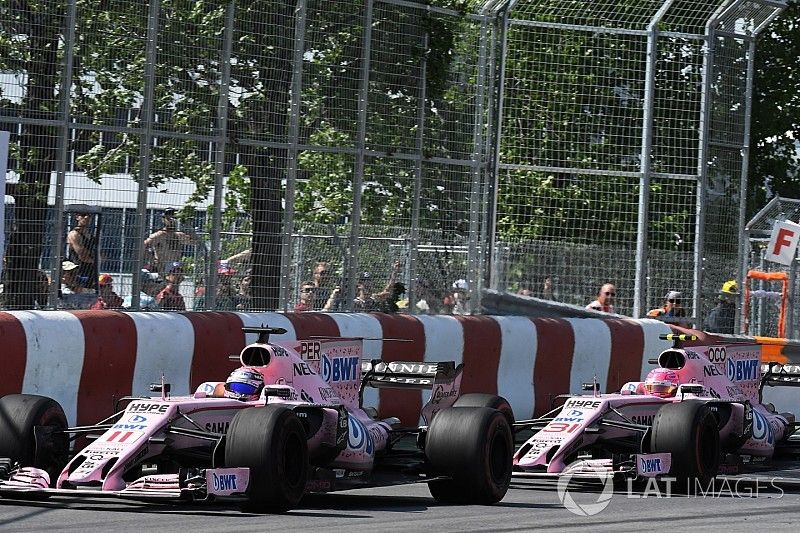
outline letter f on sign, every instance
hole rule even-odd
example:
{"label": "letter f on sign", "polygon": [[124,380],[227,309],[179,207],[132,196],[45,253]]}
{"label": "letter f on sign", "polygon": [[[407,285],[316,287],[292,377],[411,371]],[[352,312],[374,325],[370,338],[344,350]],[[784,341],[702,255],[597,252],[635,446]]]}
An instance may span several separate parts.
{"label": "letter f on sign", "polygon": [[791,239],[795,236],[795,232],[786,228],[780,228],[775,243],[774,248],[772,253],[775,255],[781,255],[781,248],[791,246],[792,242]]}

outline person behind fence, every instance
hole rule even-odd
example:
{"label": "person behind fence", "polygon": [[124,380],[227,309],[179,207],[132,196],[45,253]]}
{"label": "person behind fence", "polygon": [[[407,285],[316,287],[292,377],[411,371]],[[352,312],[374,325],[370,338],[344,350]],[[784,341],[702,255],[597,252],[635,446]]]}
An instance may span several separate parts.
{"label": "person behind fence", "polygon": [[469,283],[464,279],[459,279],[453,282],[452,287],[453,291],[444,298],[443,304],[448,314],[463,315],[469,314],[467,303],[470,299],[468,291],[469,291]]}
{"label": "person behind fence", "polygon": [[585,309],[609,313],[614,313],[614,299],[616,295],[616,289],[614,285],[610,283],[606,283],[601,286],[596,299],[587,305]]}
{"label": "person behind fence", "polygon": [[307,281],[301,284],[299,299],[298,303],[294,307],[294,312],[304,312],[313,310],[314,300],[314,295],[316,287],[312,281]]}
{"label": "person behind fence", "polygon": [[736,301],[738,293],[737,282],[734,280],[728,280],[722,286],[717,299],[717,304],[709,313],[706,319],[705,331],[714,333],[733,334],[734,332],[736,311]]}
{"label": "person behind fence", "polygon": [[665,319],[665,321],[682,325],[688,325],[684,320],[676,320],[687,316],[685,308],[682,305],[682,296],[680,292],[676,291],[669,291],[666,295],[662,306],[648,311],[647,316],[652,318]]}
{"label": "person behind fence", "polygon": [[165,277],[167,266],[179,261],[183,254],[183,247],[196,241],[195,235],[176,230],[175,208],[166,208],[162,217],[163,227],[149,236],[144,242],[145,253],[149,255],[150,270],[159,272]]}
{"label": "person behind fence", "polygon": [[79,266],[70,260],[64,260],[61,265],[63,286],[59,292],[59,298],[58,307],[62,309],[89,309],[97,300],[97,296],[94,291],[86,289],[84,285],[78,281],[78,274]]}
{"label": "person behind fence", "polygon": [[329,263],[324,261],[319,261],[315,266],[312,272],[312,277],[315,288],[314,292],[313,309],[328,311],[335,309],[338,303],[338,296],[339,292],[335,292],[333,272]]}
{"label": "person behind fence", "polygon": [[182,264],[179,262],[172,262],[167,267],[166,279],[167,285],[156,295],[156,302],[162,310],[174,310],[185,311],[186,309],[184,298],[180,293],[179,286],[184,278]]}
{"label": "person behind fence", "polygon": [[[234,290],[232,281],[233,277],[237,272],[235,268],[231,267],[226,260],[222,260],[217,270],[217,282],[215,292],[215,299],[214,308],[217,310],[232,310],[237,308],[238,296]],[[195,307],[196,310],[200,310],[205,309],[205,291],[203,290],[201,295],[196,292]]]}
{"label": "person behind fence", "polygon": [[69,247],[67,259],[78,266],[75,280],[87,289],[95,289],[98,277],[96,264],[97,240],[90,226],[91,214],[84,212],[75,213],[76,226],[67,234],[67,240]]}
{"label": "person behind fence", "polygon": [[121,309],[123,305],[124,301],[113,289],[113,277],[108,274],[102,274],[98,277],[99,295],[95,303],[89,308],[93,310]]}
{"label": "person behind fence", "polygon": [[[146,311],[154,311],[160,309],[155,298],[162,287],[163,282],[160,278],[158,274],[151,272],[145,268],[140,271],[140,282],[141,284],[139,305],[141,310]],[[130,309],[132,305],[132,294],[124,298],[123,305],[125,308]]]}

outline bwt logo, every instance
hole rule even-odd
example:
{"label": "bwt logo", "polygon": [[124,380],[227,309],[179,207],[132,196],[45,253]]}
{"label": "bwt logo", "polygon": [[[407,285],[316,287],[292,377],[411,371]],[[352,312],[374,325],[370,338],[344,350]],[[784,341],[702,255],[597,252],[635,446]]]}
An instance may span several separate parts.
{"label": "bwt logo", "polygon": [[726,366],[726,374],[728,379],[732,381],[754,380],[758,377],[759,367],[759,360],[755,359],[747,360],[736,360],[728,359]]}
{"label": "bwt logo", "polygon": [[663,473],[663,466],[660,458],[648,459],[640,458],[640,471],[644,473]]}
{"label": "bwt logo", "polygon": [[214,490],[217,491],[233,491],[237,490],[237,478],[236,474],[225,474],[217,475],[216,473],[212,473]]}
{"label": "bwt logo", "polygon": [[360,361],[359,357],[343,357],[333,358],[323,354],[322,359],[322,371],[323,379],[327,382],[335,382],[356,380],[358,376],[358,371],[360,367]]}

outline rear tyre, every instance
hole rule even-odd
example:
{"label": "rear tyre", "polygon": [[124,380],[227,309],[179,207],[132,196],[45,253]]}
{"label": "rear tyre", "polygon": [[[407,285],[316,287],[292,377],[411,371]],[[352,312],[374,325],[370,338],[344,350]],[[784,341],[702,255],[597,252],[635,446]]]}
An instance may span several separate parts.
{"label": "rear tyre", "polygon": [[687,492],[692,492],[699,485],[705,488],[718,473],[721,457],[720,438],[716,418],[706,403],[695,401],[686,401],[678,403],[663,405],[654,417],[651,433],[650,444],[651,451],[655,453],[672,453],[671,472],[679,481],[678,488],[686,487]]}
{"label": "rear tyre", "polygon": [[495,409],[501,412],[507,419],[512,428],[515,420],[512,408],[507,400],[501,396],[484,393],[470,393],[458,397],[452,407],[487,407]]}
{"label": "rear tyre", "polygon": [[63,430],[67,428],[67,421],[62,407],[53,399],[37,395],[13,394],[0,398],[0,457],[8,458],[24,467],[34,467],[47,471],[53,484],[68,461],[69,441]]}
{"label": "rear tyre", "polygon": [[444,503],[477,504],[490,504],[498,502],[505,496],[510,483],[512,471],[513,439],[511,429],[505,416],[498,410],[486,407],[455,407],[440,411],[433,420],[427,432],[425,453],[433,469],[433,474],[447,476],[451,479],[432,480],[428,484],[432,496],[438,501]]}
{"label": "rear tyre", "polygon": [[304,492],[307,479],[308,465],[307,438],[302,424],[292,410],[280,405],[266,405],[268,406],[244,409],[235,415],[227,431],[225,450],[225,465],[229,467],[250,467],[250,480],[247,492],[248,501],[245,506],[246,510],[256,512],[283,513],[295,507],[299,502]]}

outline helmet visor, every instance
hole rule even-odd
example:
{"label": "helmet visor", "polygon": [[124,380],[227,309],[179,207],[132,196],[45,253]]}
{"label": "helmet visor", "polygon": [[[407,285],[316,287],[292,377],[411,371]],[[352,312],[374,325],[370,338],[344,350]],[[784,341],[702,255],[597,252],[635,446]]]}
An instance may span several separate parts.
{"label": "helmet visor", "polygon": [[253,383],[239,382],[233,381],[235,382],[227,382],[225,385],[225,389],[229,392],[235,393],[237,394],[250,396],[259,394],[261,386]]}
{"label": "helmet visor", "polygon": [[644,385],[645,390],[650,394],[658,396],[670,396],[674,394],[677,389],[676,385],[670,382],[645,382]]}

